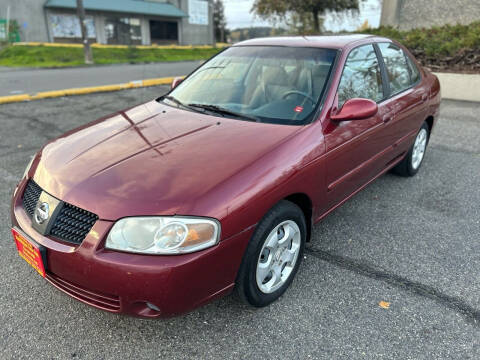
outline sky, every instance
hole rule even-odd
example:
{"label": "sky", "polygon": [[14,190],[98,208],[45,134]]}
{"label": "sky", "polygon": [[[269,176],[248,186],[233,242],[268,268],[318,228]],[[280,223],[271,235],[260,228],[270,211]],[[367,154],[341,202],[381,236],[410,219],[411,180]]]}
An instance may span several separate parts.
{"label": "sky", "polygon": [[[352,31],[356,29],[367,19],[371,27],[379,27],[381,8],[381,0],[367,0],[360,3],[360,14],[353,16],[339,16],[327,14],[325,19],[324,26],[326,30],[333,31],[347,30]],[[250,11],[254,0],[223,0],[225,9],[225,13],[227,20],[227,28],[232,29],[241,27],[264,26],[271,26],[271,23],[262,20],[250,13]]]}

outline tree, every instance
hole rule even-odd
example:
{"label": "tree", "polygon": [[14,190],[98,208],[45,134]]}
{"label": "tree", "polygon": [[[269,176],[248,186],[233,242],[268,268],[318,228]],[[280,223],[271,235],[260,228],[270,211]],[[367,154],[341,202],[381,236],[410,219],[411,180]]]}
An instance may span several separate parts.
{"label": "tree", "polygon": [[87,29],[85,23],[85,12],[83,4],[83,0],[77,0],[77,12],[80,24],[82,40],[84,50],[85,62],[87,64],[93,64],[93,60],[92,53],[90,45],[88,41],[88,36]]}
{"label": "tree", "polygon": [[226,20],[224,12],[224,6],[222,0],[214,0],[213,5],[213,19],[216,41],[221,42],[226,42]]}
{"label": "tree", "polygon": [[365,20],[360,27],[357,28],[357,31],[361,32],[362,31],[367,31],[365,30],[370,29],[370,25],[367,18],[366,20],[365,18]]}
{"label": "tree", "polygon": [[[360,0],[255,0],[251,10],[262,18],[277,21],[286,21],[288,16],[296,24],[300,24],[302,28],[311,27],[316,33],[320,32],[321,22],[320,16],[325,14],[326,11],[331,11],[338,12],[348,10],[358,10]],[[308,25],[311,20],[312,26]]]}

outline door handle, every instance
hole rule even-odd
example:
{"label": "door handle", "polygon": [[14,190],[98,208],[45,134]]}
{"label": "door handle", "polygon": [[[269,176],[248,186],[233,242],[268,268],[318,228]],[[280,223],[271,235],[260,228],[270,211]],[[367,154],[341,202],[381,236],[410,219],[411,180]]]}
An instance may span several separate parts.
{"label": "door handle", "polygon": [[383,122],[386,123],[392,120],[393,116],[394,115],[386,114],[388,115],[384,115],[383,118]]}
{"label": "door handle", "polygon": [[422,93],[421,100],[423,104],[426,100],[427,100],[428,96],[425,92],[423,95]]}

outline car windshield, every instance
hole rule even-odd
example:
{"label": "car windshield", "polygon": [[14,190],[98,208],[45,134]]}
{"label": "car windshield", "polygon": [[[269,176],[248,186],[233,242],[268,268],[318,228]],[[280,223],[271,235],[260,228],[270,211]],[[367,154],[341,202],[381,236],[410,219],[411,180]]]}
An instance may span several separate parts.
{"label": "car windshield", "polygon": [[245,120],[287,124],[304,124],[310,121],[322,98],[337,51],[331,49],[270,46],[235,46],[224,51],[204,64],[162,99],[168,104],[195,111]]}

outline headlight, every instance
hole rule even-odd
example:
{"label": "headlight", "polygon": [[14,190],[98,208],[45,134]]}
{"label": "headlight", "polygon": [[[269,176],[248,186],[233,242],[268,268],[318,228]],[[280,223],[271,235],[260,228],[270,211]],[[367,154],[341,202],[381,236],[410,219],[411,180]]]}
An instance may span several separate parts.
{"label": "headlight", "polygon": [[22,179],[26,177],[31,167],[36,156],[36,154],[33,156],[32,157],[27,166],[22,177]]}
{"label": "headlight", "polygon": [[122,219],[115,223],[108,235],[106,243],[106,248],[110,249],[147,254],[174,254],[189,253],[201,250],[212,246],[218,243],[220,232],[220,225],[216,220],[203,218],[183,217],[132,217]]}

